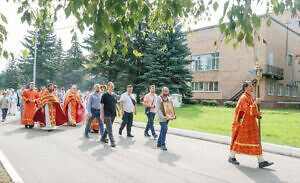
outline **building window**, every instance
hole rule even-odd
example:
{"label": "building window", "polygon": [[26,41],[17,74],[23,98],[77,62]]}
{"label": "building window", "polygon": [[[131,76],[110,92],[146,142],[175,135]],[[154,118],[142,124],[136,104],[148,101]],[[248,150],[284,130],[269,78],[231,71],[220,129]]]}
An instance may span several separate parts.
{"label": "building window", "polygon": [[282,96],[283,84],[282,83],[278,83],[278,92],[277,90],[278,96]]}
{"label": "building window", "polygon": [[274,80],[268,80],[268,95],[274,95]]}
{"label": "building window", "polygon": [[210,54],[206,54],[194,56],[192,56],[191,70],[194,71],[203,71],[218,70],[219,68],[219,53],[214,53]]}
{"label": "building window", "polygon": [[298,86],[294,86],[293,89],[293,97],[297,97],[298,90]]}
{"label": "building window", "polygon": [[207,82],[192,82],[192,91],[194,92],[205,91],[210,92],[214,92],[218,91],[218,82],[216,81],[211,81]]}
{"label": "building window", "polygon": [[290,96],[290,85],[286,85],[286,96]]}
{"label": "building window", "polygon": [[292,54],[288,54],[288,66],[292,67],[293,61],[293,55]]}

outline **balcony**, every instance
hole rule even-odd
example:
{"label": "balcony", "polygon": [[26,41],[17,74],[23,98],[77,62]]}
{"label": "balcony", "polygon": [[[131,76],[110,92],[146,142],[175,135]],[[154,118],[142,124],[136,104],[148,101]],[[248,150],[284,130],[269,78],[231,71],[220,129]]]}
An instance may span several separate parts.
{"label": "balcony", "polygon": [[273,65],[266,65],[264,68],[263,73],[262,75],[266,77],[273,78],[277,80],[283,80],[284,78],[284,69],[272,66]]}

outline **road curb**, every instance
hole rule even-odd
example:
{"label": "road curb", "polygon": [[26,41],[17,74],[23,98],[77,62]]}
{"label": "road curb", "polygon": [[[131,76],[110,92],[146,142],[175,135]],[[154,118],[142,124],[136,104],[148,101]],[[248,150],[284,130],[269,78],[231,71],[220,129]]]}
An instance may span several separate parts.
{"label": "road curb", "polygon": [[[192,131],[188,130],[184,130],[170,127],[168,129],[168,133],[170,134],[196,139],[203,140],[211,142],[223,144],[230,145],[231,141],[231,137],[206,133]],[[263,142],[262,145],[264,153],[265,152],[269,152],[274,154],[278,154],[286,156],[288,156],[296,158],[300,158],[300,148],[296,148],[288,146],[272,144]],[[146,123],[134,121],[133,126],[140,128],[144,128],[146,127]],[[156,131],[160,131],[160,126],[158,125],[154,125]],[[118,123],[122,122],[121,121],[120,119],[116,119],[117,124]]]}
{"label": "road curb", "polygon": [[12,165],[6,157],[2,152],[0,149],[0,161],[2,164],[5,170],[6,170],[12,181],[12,182],[17,183],[24,183],[24,182],[17,172],[13,167]]}

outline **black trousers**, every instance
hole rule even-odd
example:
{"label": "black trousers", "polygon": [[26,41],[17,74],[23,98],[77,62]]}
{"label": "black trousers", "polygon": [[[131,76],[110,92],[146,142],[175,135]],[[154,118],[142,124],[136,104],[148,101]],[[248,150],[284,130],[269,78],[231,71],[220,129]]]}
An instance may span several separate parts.
{"label": "black trousers", "polygon": [[131,130],[133,121],[133,113],[131,112],[132,113],[125,112],[122,118],[123,122],[122,120],[121,126],[119,130],[122,131],[123,131],[124,127],[126,126],[127,131],[127,135],[130,135],[131,134]]}

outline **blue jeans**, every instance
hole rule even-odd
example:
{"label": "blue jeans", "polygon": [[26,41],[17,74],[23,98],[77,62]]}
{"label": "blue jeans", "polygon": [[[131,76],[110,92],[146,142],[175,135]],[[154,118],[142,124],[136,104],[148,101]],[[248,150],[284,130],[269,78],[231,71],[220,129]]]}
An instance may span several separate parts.
{"label": "blue jeans", "polygon": [[149,134],[148,133],[149,129],[150,129],[153,136],[156,134],[155,131],[154,127],[154,123],[155,113],[151,112],[150,112],[147,114],[148,120],[145,131],[145,133]]}
{"label": "blue jeans", "polygon": [[2,119],[5,120],[7,115],[8,108],[2,108]]}
{"label": "blue jeans", "polygon": [[161,129],[160,132],[159,136],[158,141],[157,140],[158,145],[164,146],[166,145],[165,141],[166,143],[166,136],[168,129],[168,122],[170,121],[165,121],[167,122],[160,122]]}
{"label": "blue jeans", "polygon": [[96,117],[100,128],[100,131],[101,137],[104,133],[104,128],[102,120],[100,118],[100,110],[98,110],[92,109],[91,111],[92,115],[93,116],[89,118],[88,121],[88,122],[85,129],[85,134],[88,134],[90,126],[91,126],[92,121],[93,121]]}
{"label": "blue jeans", "polygon": [[20,108],[21,118],[22,121],[23,110],[24,104],[20,104]]}

